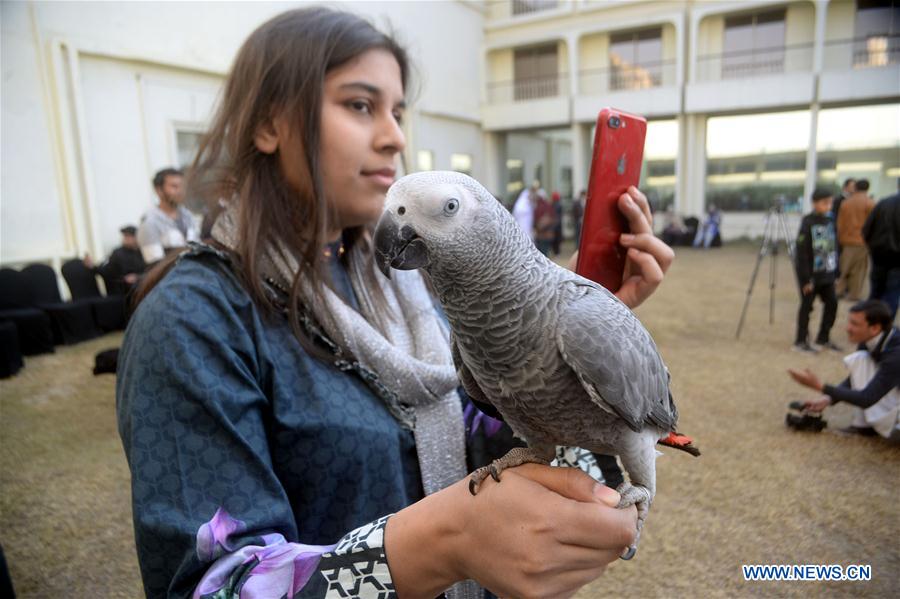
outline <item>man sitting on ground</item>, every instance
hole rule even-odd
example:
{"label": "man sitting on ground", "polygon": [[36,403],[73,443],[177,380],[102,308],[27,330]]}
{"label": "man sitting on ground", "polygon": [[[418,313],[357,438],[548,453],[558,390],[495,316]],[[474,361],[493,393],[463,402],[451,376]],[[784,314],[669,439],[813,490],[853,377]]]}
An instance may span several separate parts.
{"label": "man sitting on ground", "polygon": [[851,375],[837,386],[823,384],[817,376],[808,369],[802,371],[789,369],[789,373],[795,381],[823,394],[820,399],[806,402],[804,408],[812,412],[821,412],[827,407],[842,401],[855,405],[853,425],[842,432],[867,435],[879,434],[894,441],[900,439],[900,363],[900,331],[892,325],[888,306],[883,301],[867,300],[858,303],[851,308],[848,316],[847,333],[851,342],[858,343],[858,351],[843,358]]}

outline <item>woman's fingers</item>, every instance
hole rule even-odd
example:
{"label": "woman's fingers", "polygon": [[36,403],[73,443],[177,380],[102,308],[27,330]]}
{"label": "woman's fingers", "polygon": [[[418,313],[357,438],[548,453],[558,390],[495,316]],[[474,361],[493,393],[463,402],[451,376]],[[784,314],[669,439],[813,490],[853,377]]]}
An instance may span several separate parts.
{"label": "woman's fingers", "polygon": [[637,509],[633,506],[621,509],[572,502],[562,507],[564,519],[571,525],[559,528],[556,532],[556,538],[562,543],[590,549],[612,551],[617,556],[634,541],[637,531]]}
{"label": "woman's fingers", "polygon": [[639,189],[634,186],[630,186],[627,191],[627,192],[641,209],[648,223],[652,229],[653,218],[648,199]]}
{"label": "woman's fingers", "polygon": [[541,466],[530,464],[505,471],[502,476],[522,476],[561,496],[552,508],[559,519],[559,525],[554,527],[554,536],[560,543],[598,550],[621,550],[630,545],[636,532],[637,511],[634,507],[620,510],[615,508],[619,500],[619,493],[599,483],[578,468]]}
{"label": "woman's fingers", "polygon": [[674,250],[651,233],[645,233],[643,234],[625,234],[621,235],[620,240],[621,245],[628,248],[634,248],[651,255],[659,265],[663,272],[666,272],[674,260]]}
{"label": "woman's fingers", "polygon": [[581,502],[600,502],[611,507],[615,507],[621,499],[619,493],[608,487],[598,483],[583,471],[577,468],[543,466],[535,464],[526,464],[509,471],[525,477],[564,497]]}
{"label": "woman's fingers", "polygon": [[[663,267],[654,255],[646,252],[640,251],[634,248],[630,248],[627,255],[630,260],[638,266],[639,273],[635,273],[633,268],[631,272],[632,277],[638,277],[641,283],[650,289],[653,289],[661,283],[664,277],[664,271]],[[667,264],[665,268],[669,268]]]}
{"label": "woman's fingers", "polygon": [[632,233],[636,234],[652,232],[649,222],[644,212],[635,200],[627,193],[619,196],[618,206],[620,211],[625,218],[628,224],[628,230]]}

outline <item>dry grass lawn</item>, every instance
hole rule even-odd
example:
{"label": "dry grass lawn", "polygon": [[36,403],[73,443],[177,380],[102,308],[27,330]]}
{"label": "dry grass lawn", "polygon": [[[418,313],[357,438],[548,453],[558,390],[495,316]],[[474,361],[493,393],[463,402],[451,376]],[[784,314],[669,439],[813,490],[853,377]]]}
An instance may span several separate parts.
{"label": "dry grass lawn", "polygon": [[[704,455],[699,459],[670,450],[658,461],[659,491],[636,558],[614,564],[603,578],[578,594],[582,598],[627,594],[634,597],[856,596],[895,597],[900,587],[900,449],[875,438],[849,438],[827,431],[821,434],[796,433],[783,426],[787,402],[810,396],[784,374],[788,366],[809,366],[830,382],[844,377],[839,354],[808,356],[791,352],[797,304],[796,290],[787,260],[779,255],[774,324],[768,325],[768,258],[758,278],[741,340],[735,340],[735,329],[756,255],[756,246],[737,245],[707,252],[682,249],[662,289],[638,311],[655,338],[672,373],[675,398],[681,413],[680,429],[694,436]],[[110,336],[29,360],[19,376],[0,382],[0,536],[19,597],[139,597],[142,593],[133,544],[128,471],[115,426],[113,375],[92,376],[93,354],[119,343],[120,335]],[[872,582],[743,582],[741,564],[871,564]],[[847,425],[850,411],[839,405],[828,415],[830,427]],[[842,302],[833,338],[846,347],[843,329],[848,305]],[[817,307],[812,319],[815,328],[821,311]]]}

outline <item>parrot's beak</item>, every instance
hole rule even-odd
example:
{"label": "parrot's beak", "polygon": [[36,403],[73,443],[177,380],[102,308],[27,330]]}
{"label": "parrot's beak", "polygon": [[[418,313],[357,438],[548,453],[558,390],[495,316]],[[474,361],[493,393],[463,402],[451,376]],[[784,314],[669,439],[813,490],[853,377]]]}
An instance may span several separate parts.
{"label": "parrot's beak", "polygon": [[424,242],[410,225],[400,226],[394,217],[390,212],[385,212],[377,223],[374,233],[375,257],[379,269],[390,279],[390,267],[402,270],[411,270],[421,268],[428,265],[428,253]]}

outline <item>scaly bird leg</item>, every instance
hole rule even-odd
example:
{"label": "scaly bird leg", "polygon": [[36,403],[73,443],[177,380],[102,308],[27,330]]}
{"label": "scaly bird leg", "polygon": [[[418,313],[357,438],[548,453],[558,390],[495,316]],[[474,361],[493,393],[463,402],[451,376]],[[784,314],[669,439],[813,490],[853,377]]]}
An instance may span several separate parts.
{"label": "scaly bird leg", "polygon": [[501,458],[493,461],[490,465],[482,467],[474,471],[470,477],[469,489],[472,495],[476,495],[478,488],[489,474],[495,481],[500,482],[500,473],[507,468],[512,468],[527,463],[535,463],[543,465],[549,465],[555,453],[555,448],[545,449],[526,447],[527,448],[518,447],[511,450]]}
{"label": "scaly bird leg", "polygon": [[635,554],[644,522],[648,514],[652,498],[651,492],[647,488],[640,485],[633,485],[626,481],[621,484],[617,489],[621,497],[617,508],[619,509],[631,506],[636,505],[638,513],[637,528],[637,532],[634,543],[619,557],[624,560],[630,560]]}

